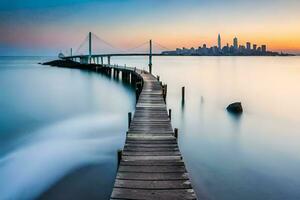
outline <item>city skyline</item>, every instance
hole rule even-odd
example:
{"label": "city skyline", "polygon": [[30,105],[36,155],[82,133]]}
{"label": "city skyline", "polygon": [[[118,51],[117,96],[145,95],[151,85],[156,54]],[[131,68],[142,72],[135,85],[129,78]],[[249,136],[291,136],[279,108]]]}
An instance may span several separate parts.
{"label": "city skyline", "polygon": [[209,47],[205,42],[199,46],[195,48],[196,47],[192,47],[186,48],[188,47],[177,48],[174,50],[163,51],[162,54],[167,55],[187,55],[210,56],[291,56],[295,54],[291,54],[284,52],[279,52],[268,50],[266,44],[253,44],[249,41],[244,44],[240,43],[238,38],[236,35],[232,40],[232,44],[226,43],[226,45],[222,46],[222,38],[220,33],[219,32],[217,39],[217,44],[213,45]]}
{"label": "city skyline", "polygon": [[5,0],[0,2],[0,36],[0,55],[56,55],[58,51],[68,47],[76,48],[89,31],[93,32],[116,45],[122,47],[132,47],[141,42],[151,39],[171,48],[175,48],[179,46],[197,46],[202,41],[211,46],[215,43],[215,35],[222,32],[222,44],[232,43],[232,35],[237,34],[240,43],[251,41],[258,44],[266,43],[271,51],[281,51],[300,54],[300,29],[299,24],[300,14],[298,10],[300,2],[295,0],[277,0],[273,1],[269,0],[239,1],[230,0],[226,1],[218,0],[209,1],[197,0],[178,1],[174,0],[159,1],[151,0],[146,1],[128,0],[103,0],[99,1],[91,0],[69,0],[55,1],[45,0],[37,2],[33,0],[24,1],[18,0]]}

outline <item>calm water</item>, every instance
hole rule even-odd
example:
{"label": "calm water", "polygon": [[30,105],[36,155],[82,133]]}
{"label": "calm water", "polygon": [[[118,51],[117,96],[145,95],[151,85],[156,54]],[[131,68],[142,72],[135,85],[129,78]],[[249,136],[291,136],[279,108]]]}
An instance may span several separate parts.
{"label": "calm water", "polygon": [[[167,106],[172,109],[172,125],[179,128],[179,143],[197,194],[205,199],[220,200],[261,199],[280,200],[284,199],[293,200],[300,199],[300,122],[299,118],[300,114],[300,57],[160,57],[154,58],[153,69],[155,74],[159,74],[162,81],[168,84]],[[125,135],[128,111],[134,110],[134,94],[131,88],[101,75],[84,71],[40,66],[35,63],[48,58],[0,58],[0,197],[14,199],[39,197],[43,199],[73,198],[87,197],[91,199],[107,198],[111,191],[116,169],[116,149],[122,147]],[[133,57],[129,58],[113,58],[111,62],[139,67],[147,65],[147,58]],[[241,101],[245,111],[239,119],[225,112],[226,106],[233,101]],[[186,86],[186,100],[184,106],[181,102],[181,86]]]}
{"label": "calm water", "polygon": [[49,60],[46,58],[0,58],[0,162],[0,199],[32,199],[43,194],[42,199],[81,199],[85,198],[90,199],[108,199],[114,180],[116,169],[116,150],[122,147],[127,126],[127,112],[134,110],[135,96],[133,90],[119,82],[113,81],[99,74],[83,71],[43,66],[36,64],[42,60]]}

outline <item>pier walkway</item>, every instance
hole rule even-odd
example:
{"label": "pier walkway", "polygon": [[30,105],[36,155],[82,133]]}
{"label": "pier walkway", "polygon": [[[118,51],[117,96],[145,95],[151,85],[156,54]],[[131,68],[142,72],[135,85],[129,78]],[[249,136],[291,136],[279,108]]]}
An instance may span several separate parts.
{"label": "pier walkway", "polygon": [[124,149],[120,153],[120,158],[118,170],[113,190],[111,195],[111,199],[161,199],[197,199],[189,178],[185,165],[178,147],[177,138],[172,127],[163,95],[163,88],[160,82],[151,74],[147,72],[130,68],[126,68],[126,72],[124,68],[117,68],[113,66],[109,66],[114,72],[114,76],[120,71],[125,72],[125,78],[127,73],[130,73],[131,80],[136,75],[142,82],[141,89],[137,103],[135,112],[132,120],[130,119],[129,129],[127,133]]}
{"label": "pier walkway", "polygon": [[128,125],[129,129],[126,134],[126,139],[124,147],[122,151],[118,151],[118,169],[112,193],[110,199],[139,200],[156,200],[197,199],[196,195],[194,191],[177,143],[178,133],[177,129],[173,130],[171,123],[171,113],[167,111],[165,100],[167,91],[166,85],[162,85],[158,78],[143,70],[124,66],[91,64],[82,64],[69,60],[58,60],[44,63],[44,65],[73,68],[95,71],[116,79],[120,79],[120,73],[123,82],[133,85],[136,89],[137,100],[135,112],[132,119],[131,113],[128,114]]}

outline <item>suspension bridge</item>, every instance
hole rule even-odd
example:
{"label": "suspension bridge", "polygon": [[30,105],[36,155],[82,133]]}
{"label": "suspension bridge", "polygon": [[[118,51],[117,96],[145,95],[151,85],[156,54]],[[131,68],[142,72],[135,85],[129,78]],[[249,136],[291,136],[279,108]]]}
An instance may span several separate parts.
{"label": "suspension bridge", "polygon": [[[151,73],[153,50],[153,45],[152,40],[126,52],[116,52],[116,48],[99,38],[98,39],[107,47],[103,50],[112,51],[99,54],[92,54],[92,41],[96,36],[89,32],[87,39],[80,46],[76,53],[87,43],[88,45],[88,54],[64,56],[62,62],[66,62],[59,66],[92,70],[106,75],[111,78],[120,79],[124,82],[131,84],[136,90],[136,109],[134,115],[128,112],[128,128],[124,148],[118,151],[118,169],[114,185],[110,199],[129,199],[133,200],[144,199],[150,200],[155,199],[168,199],[172,200],[181,199],[197,199],[196,195],[194,191],[180,151],[178,145],[178,129],[173,129],[171,123],[171,109],[167,110],[166,102],[167,90],[167,85],[163,85],[158,76],[156,77]],[[124,66],[110,65],[110,56],[149,56],[149,71]],[[140,49],[146,45],[148,47],[147,52],[141,53]],[[107,57],[108,64],[103,63],[103,57]],[[56,63],[47,63],[49,64],[56,65]],[[140,52],[135,52],[138,48]]]}
{"label": "suspension bridge", "polygon": [[[82,64],[98,64],[105,65],[103,64],[111,65],[111,57],[132,56],[149,56],[149,70],[151,73],[152,60],[152,56],[166,56],[162,52],[166,51],[170,51],[170,49],[162,45],[151,40],[147,41],[128,49],[123,49],[116,47],[93,33],[89,31],[89,33],[73,54],[73,49],[71,48],[69,52],[70,53],[66,52],[59,57],[66,59],[81,63]],[[106,59],[107,63],[103,63]]]}

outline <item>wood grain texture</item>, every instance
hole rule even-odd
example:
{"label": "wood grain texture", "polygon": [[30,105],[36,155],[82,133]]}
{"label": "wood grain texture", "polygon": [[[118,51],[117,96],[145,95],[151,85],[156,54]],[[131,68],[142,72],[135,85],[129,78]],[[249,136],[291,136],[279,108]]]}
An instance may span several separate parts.
{"label": "wood grain texture", "polygon": [[[134,73],[133,77],[137,77],[143,81],[143,86],[136,105],[136,109],[129,127],[124,147],[113,190],[111,195],[111,199],[158,199],[162,200],[166,199],[197,199],[191,183],[177,143],[177,139],[174,137],[174,133],[163,96],[162,86],[153,75],[139,70],[131,71],[131,68],[126,68],[126,72]],[[117,69],[122,71],[122,67]]]}

